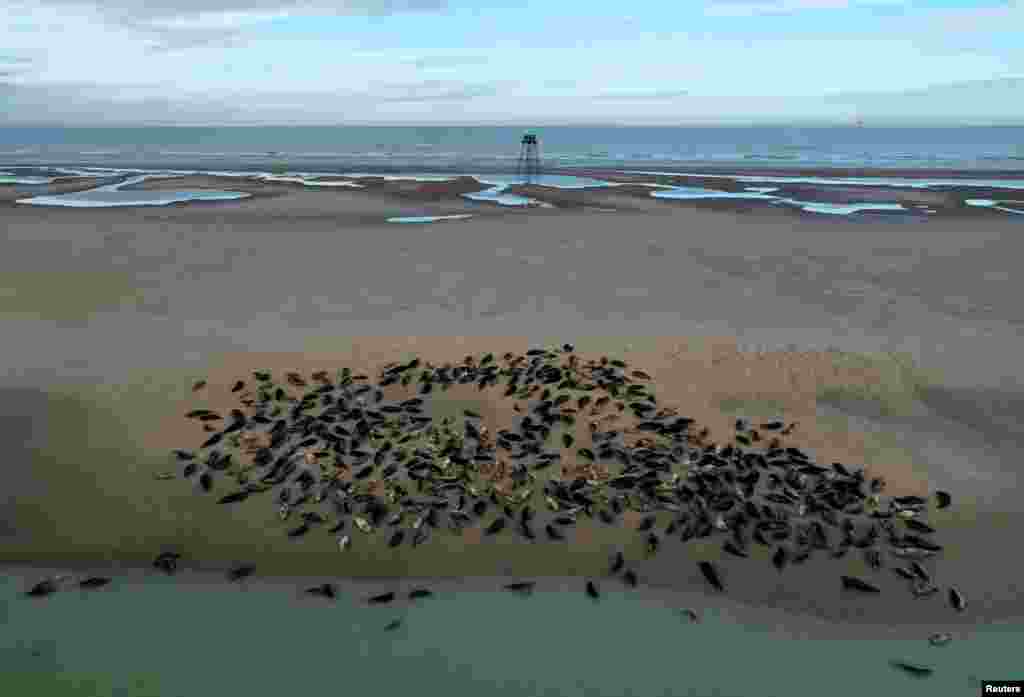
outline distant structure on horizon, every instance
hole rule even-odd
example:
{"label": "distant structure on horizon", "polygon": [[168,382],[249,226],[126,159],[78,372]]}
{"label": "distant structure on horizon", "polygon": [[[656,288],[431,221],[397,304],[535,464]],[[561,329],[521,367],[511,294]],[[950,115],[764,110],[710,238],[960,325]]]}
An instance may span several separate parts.
{"label": "distant structure on horizon", "polygon": [[538,178],[541,172],[539,153],[539,144],[537,135],[531,132],[527,132],[522,136],[521,143],[521,149],[518,161],[517,170],[517,176],[522,179],[523,183],[529,184],[533,179]]}

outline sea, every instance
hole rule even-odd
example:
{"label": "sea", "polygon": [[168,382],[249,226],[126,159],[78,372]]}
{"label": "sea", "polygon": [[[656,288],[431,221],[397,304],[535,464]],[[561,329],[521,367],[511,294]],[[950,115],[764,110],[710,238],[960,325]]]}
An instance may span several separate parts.
{"label": "sea", "polygon": [[340,173],[353,170],[382,174],[411,171],[515,173],[525,131],[536,134],[544,168],[678,169],[682,165],[788,168],[828,167],[851,168],[953,169],[976,171],[1024,171],[1024,126],[904,127],[861,126],[655,127],[603,126],[550,126],[535,128],[503,126],[439,127],[386,126],[120,127],[0,127],[0,170],[13,166],[58,166],[190,170],[268,171],[272,168]]}

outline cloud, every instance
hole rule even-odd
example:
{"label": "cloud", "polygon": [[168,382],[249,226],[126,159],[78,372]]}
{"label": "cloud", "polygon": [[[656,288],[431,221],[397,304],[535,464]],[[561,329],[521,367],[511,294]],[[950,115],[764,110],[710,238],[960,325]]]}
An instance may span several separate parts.
{"label": "cloud", "polygon": [[[939,31],[945,22],[962,18],[964,26],[1009,28],[1022,2],[993,10],[936,11],[919,8],[867,24],[841,21],[841,7],[866,7],[896,0],[710,0],[708,12],[757,13],[812,11],[813,21],[706,22],[649,14],[640,30],[608,18],[594,18],[594,28],[610,32],[594,38],[589,24],[541,11],[529,27],[509,16],[489,17],[475,33],[472,13],[382,21],[328,21],[341,14],[389,14],[444,11],[446,0],[357,0],[328,8],[328,0],[62,0],[8,0],[12,10],[0,21],[0,85],[5,84],[0,121],[126,121],[129,116],[148,122],[328,123],[423,118],[424,122],[553,118],[635,120],[714,120],[732,115],[771,118],[843,118],[856,112],[895,113],[886,102],[896,97],[923,117],[964,111],[980,87],[944,97],[929,85],[1024,73],[1024,51],[1004,32],[999,45],[988,33]],[[994,114],[1024,113],[1019,84],[998,86],[1005,102],[994,107]],[[656,40],[661,27],[687,27],[686,40]],[[733,28],[727,33],[705,31],[715,23]],[[33,31],[12,30],[12,23],[39,28]],[[949,42],[975,43],[968,51]],[[995,102],[981,92],[977,104]]]}
{"label": "cloud", "polygon": [[663,90],[637,89],[639,90],[625,90],[601,93],[588,97],[589,99],[606,100],[668,100],[689,96],[689,91],[675,89]]}
{"label": "cloud", "polygon": [[826,96],[824,100],[837,103],[868,99],[929,98],[963,98],[971,95],[997,97],[1008,95],[1017,95],[1017,102],[1024,101],[1024,78],[1015,76],[983,80],[967,80],[902,90],[884,91],[841,92]]}
{"label": "cloud", "polygon": [[824,97],[825,103],[846,105],[853,108],[865,118],[898,119],[920,118],[928,114],[951,120],[1002,123],[1021,122],[1020,114],[1024,113],[1024,77],[1014,76],[984,80],[967,80],[897,91],[857,92],[842,92]]}
{"label": "cloud", "polygon": [[222,48],[229,48],[239,46],[246,42],[241,30],[194,29],[190,30],[156,30],[144,27],[136,27],[141,31],[149,34],[153,37],[147,49],[147,53],[156,54],[193,48],[214,46]]}
{"label": "cloud", "polygon": [[762,2],[750,2],[750,0],[716,0],[705,7],[704,14],[708,16],[727,17],[734,17],[753,16],[765,14],[787,14],[807,10],[830,9],[843,9],[850,6],[850,0],[769,0]]}
{"label": "cloud", "polygon": [[489,62],[488,57],[483,55],[435,55],[431,56],[425,56],[414,59],[409,62],[419,69],[427,69],[456,67],[470,65],[481,65]]}
{"label": "cloud", "polygon": [[[272,21],[293,16],[328,16],[360,15],[383,16],[406,13],[439,12],[447,9],[447,0],[351,0],[340,5],[323,1],[278,0],[163,0],[140,2],[136,0],[105,0],[100,5],[94,0],[44,0],[36,6],[44,12],[63,11],[94,16],[110,28],[122,28],[150,39],[149,53],[159,53],[203,46],[231,47],[244,42],[247,31]],[[18,14],[31,18],[38,14],[22,7]],[[38,23],[23,23],[31,31],[39,27]]]}
{"label": "cloud", "polygon": [[981,33],[1006,31],[1019,32],[1024,20],[1024,1],[1014,0],[1001,6],[993,7],[963,8],[945,8],[932,11],[927,17],[928,23],[939,30],[958,33]]}
{"label": "cloud", "polygon": [[427,80],[422,82],[412,83],[388,84],[382,85],[383,90],[371,91],[360,94],[358,98],[385,103],[416,102],[437,102],[462,101],[484,97],[492,97],[500,95],[502,86],[517,86],[519,81],[498,81],[479,83],[465,83],[457,81]]}
{"label": "cloud", "polygon": [[[205,98],[177,99],[169,96],[149,95],[132,96],[124,94],[123,88],[99,88],[91,84],[63,83],[43,86],[33,85],[22,85],[0,82],[0,93],[5,105],[5,120],[14,123],[131,123],[231,121],[244,114],[243,110],[227,101]],[[157,85],[135,86],[150,90],[159,89]]]}
{"label": "cloud", "polygon": [[24,57],[0,55],[0,77],[7,78],[22,75],[31,71],[33,64],[32,59]]}
{"label": "cloud", "polygon": [[499,92],[496,87],[485,85],[465,86],[467,87],[422,93],[417,91],[411,91],[405,95],[383,97],[377,98],[382,102],[400,103],[405,102],[434,102],[463,101],[476,98],[497,96]]}
{"label": "cloud", "polygon": [[4,120],[10,123],[158,124],[263,123],[324,124],[359,119],[370,121],[395,114],[382,114],[382,105],[398,108],[400,114],[403,107],[436,103],[468,103],[476,99],[497,97],[520,83],[514,80],[473,83],[444,80],[402,83],[377,83],[364,90],[345,89],[321,92],[304,91],[251,93],[229,89],[198,91],[171,91],[170,85],[159,83],[140,83],[128,86],[100,87],[92,84],[67,82],[44,85],[22,85],[6,82],[0,76],[0,97],[5,105]]}
{"label": "cloud", "polygon": [[857,7],[902,6],[906,4],[905,0],[749,0],[714,0],[706,4],[704,14],[708,16],[723,17],[746,17],[751,16],[789,14],[817,10],[839,10]]}
{"label": "cloud", "polygon": [[39,5],[75,7],[94,9],[111,20],[138,21],[187,28],[218,26],[232,28],[282,16],[301,15],[344,15],[357,14],[386,15],[413,12],[438,11],[446,8],[446,0],[353,0],[341,3],[310,0],[163,0],[140,2],[136,0],[103,0],[102,4],[94,0],[42,0]]}

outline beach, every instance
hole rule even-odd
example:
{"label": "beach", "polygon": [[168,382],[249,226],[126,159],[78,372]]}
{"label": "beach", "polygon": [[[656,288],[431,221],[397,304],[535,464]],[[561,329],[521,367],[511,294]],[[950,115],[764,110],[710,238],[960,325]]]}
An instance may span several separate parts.
{"label": "beach", "polygon": [[[1007,622],[1019,640],[1024,610],[1017,532],[1024,520],[1024,506],[1016,492],[1024,433],[1021,291],[1022,220],[984,208],[942,207],[946,195],[919,191],[939,213],[912,218],[822,216],[744,201],[679,201],[650,198],[649,188],[628,186],[559,190],[524,185],[510,189],[554,207],[504,207],[465,199],[472,184],[354,179],[362,189],[192,176],[145,181],[139,189],[243,191],[250,199],[117,209],[48,208],[0,202],[0,320],[4,336],[0,432],[7,446],[0,490],[0,564],[20,584],[45,568],[106,570],[137,577],[161,547],[181,546],[189,573],[213,574],[246,560],[282,589],[320,577],[387,585],[389,579],[461,578],[467,587],[485,588],[497,578],[532,577],[566,585],[583,605],[582,577],[603,577],[612,551],[623,547],[644,583],[637,594],[658,606],[673,592],[710,614],[729,612],[728,625],[779,626],[810,637],[918,641],[943,628],[965,639],[986,624]],[[418,355],[436,363],[569,341],[585,356],[616,355],[652,374],[658,399],[710,428],[712,440],[727,440],[736,417],[799,422],[786,444],[802,447],[820,463],[843,462],[886,478],[890,495],[952,491],[953,506],[928,516],[944,549],[934,566],[939,583],[957,585],[969,596],[969,612],[953,613],[942,594],[914,600],[891,572],[872,572],[857,553],[842,560],[816,559],[778,575],[761,548],[747,560],[724,559],[715,541],[672,544],[647,560],[635,531],[582,522],[562,546],[439,532],[423,547],[390,550],[382,539],[359,538],[344,558],[327,534],[291,541],[267,506],[220,507],[181,480],[155,481],[154,474],[175,469],[169,450],[199,445],[205,434],[182,417],[190,408],[230,408],[232,382],[257,370],[377,372],[382,365]],[[477,408],[497,427],[511,417],[499,394],[451,391],[433,405],[439,415]],[[709,594],[695,562],[706,557],[721,562],[728,583],[725,596]],[[851,599],[840,593],[839,574],[876,578],[881,596]],[[422,225],[389,225],[388,217],[462,215],[471,217]],[[781,680],[764,694],[812,694]],[[966,690],[970,661],[965,657],[955,679]],[[508,694],[542,694],[528,686],[509,686]],[[751,685],[736,683],[726,694],[750,694]],[[30,617],[12,609],[22,599],[9,597],[8,617]],[[201,377],[210,383],[200,395],[189,389]]]}

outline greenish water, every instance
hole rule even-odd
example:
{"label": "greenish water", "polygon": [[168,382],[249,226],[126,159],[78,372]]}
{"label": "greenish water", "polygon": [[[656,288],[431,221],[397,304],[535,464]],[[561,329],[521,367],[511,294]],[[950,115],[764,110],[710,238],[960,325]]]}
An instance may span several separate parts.
{"label": "greenish water", "polygon": [[[300,594],[311,580],[272,584],[256,582],[241,587],[156,577],[116,580],[113,587],[88,594],[74,589],[40,600],[19,595],[35,576],[12,572],[0,578],[0,694],[53,695],[147,695],[200,697],[230,694],[250,696],[293,694],[296,689],[344,693],[538,696],[611,695],[622,696],[735,695],[798,697],[802,695],[975,695],[976,679],[1020,678],[1019,648],[1024,626],[989,625],[944,647],[931,647],[925,639],[901,640],[870,637],[861,631],[847,639],[841,626],[818,627],[796,617],[792,624],[762,619],[751,624],[731,609],[701,608],[701,622],[693,625],[674,610],[676,603],[656,594],[628,590],[609,581],[602,582],[602,598],[595,602],[582,593],[582,580],[544,581],[533,596],[522,597],[498,590],[498,582],[460,586],[451,580],[432,598],[410,602],[401,598],[392,606],[368,606],[364,600],[369,594],[398,589],[386,581],[344,588],[335,602]],[[919,662],[935,668],[931,678],[911,678],[888,665],[891,659]],[[405,623],[390,633],[383,627],[398,617]]]}

